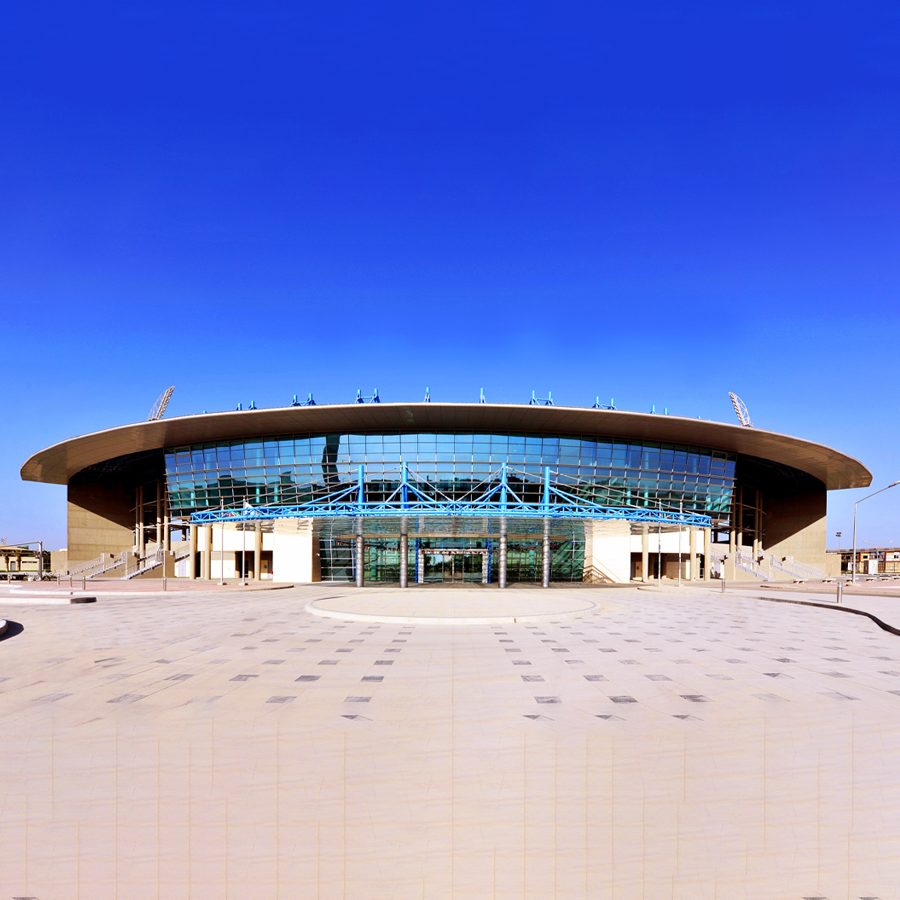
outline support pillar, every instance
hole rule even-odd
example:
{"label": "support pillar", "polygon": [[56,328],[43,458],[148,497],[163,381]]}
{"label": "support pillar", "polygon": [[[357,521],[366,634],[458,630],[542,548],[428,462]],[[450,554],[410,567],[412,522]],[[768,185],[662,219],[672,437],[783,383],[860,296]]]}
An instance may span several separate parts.
{"label": "support pillar", "polygon": [[198,527],[192,523],[189,527],[189,546],[188,569],[188,578],[195,581],[196,577],[197,565],[196,565],[198,549]]}
{"label": "support pillar", "polygon": [[204,580],[211,580],[211,568],[213,540],[213,535],[212,526],[203,526],[199,528],[201,555],[201,578]]}
{"label": "support pillar", "polygon": [[254,572],[253,581],[260,581],[261,577],[262,536],[261,525],[259,521],[255,522],[254,539]]}
{"label": "support pillar", "polygon": [[711,557],[711,553],[710,549],[711,545],[711,529],[707,527],[703,529],[704,535],[703,555],[704,561],[704,570],[703,581],[710,581]]}
{"label": "support pillar", "polygon": [[754,521],[754,535],[753,548],[754,560],[757,562],[762,555],[762,543],[761,539],[762,525],[762,492],[756,489],[755,494]]}
{"label": "support pillar", "polygon": [[362,522],[360,521],[358,525],[358,531],[356,537],[356,545],[355,549],[356,557],[356,586],[361,588],[364,584],[364,540],[362,530]]}
{"label": "support pillar", "polygon": [[163,518],[162,501],[163,495],[162,480],[157,478],[156,487],[156,539],[157,549],[164,548],[163,527]]}
{"label": "support pillar", "polygon": [[551,567],[550,527],[550,519],[544,519],[543,526],[542,565],[542,587],[549,588],[550,583]]}
{"label": "support pillar", "polygon": [[[502,515],[500,521],[500,527],[498,571],[498,585],[500,589],[505,589],[507,585],[507,552],[508,548],[507,523],[506,516]],[[507,464],[503,463],[501,470],[500,501],[501,510],[505,512],[507,508]]]}
{"label": "support pillar", "polygon": [[144,497],[144,490],[143,485],[138,487],[138,518],[137,553],[139,558],[143,557],[145,553],[145,520]]}
{"label": "support pillar", "polygon": [[400,588],[406,588],[408,585],[408,526],[406,517],[403,517],[401,524],[399,567]]}
{"label": "support pillar", "polygon": [[697,563],[696,540],[696,529],[690,526],[688,530],[689,542],[689,566],[690,570],[689,579],[691,581],[697,580]]}
{"label": "support pillar", "polygon": [[500,589],[505,589],[507,585],[507,545],[508,541],[506,520],[501,518],[501,528],[498,567],[498,583]]}
{"label": "support pillar", "polygon": [[649,526],[643,523],[641,535],[641,553],[642,579],[644,583],[649,582]]}

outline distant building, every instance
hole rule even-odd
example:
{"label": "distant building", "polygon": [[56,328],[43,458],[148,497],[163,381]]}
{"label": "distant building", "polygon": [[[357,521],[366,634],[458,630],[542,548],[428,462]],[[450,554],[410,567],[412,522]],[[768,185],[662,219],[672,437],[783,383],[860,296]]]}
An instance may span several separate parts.
{"label": "distant building", "polygon": [[[857,548],[857,573],[868,574],[900,574],[900,548],[871,548],[861,549]],[[839,553],[841,558],[841,572],[849,574],[852,570],[853,550],[844,550],[842,551],[829,551],[829,553]]]}
{"label": "distant building", "polygon": [[39,549],[9,545],[0,545],[0,579],[8,578],[18,580],[38,577],[38,575],[48,570],[49,554],[45,553],[42,567]]}

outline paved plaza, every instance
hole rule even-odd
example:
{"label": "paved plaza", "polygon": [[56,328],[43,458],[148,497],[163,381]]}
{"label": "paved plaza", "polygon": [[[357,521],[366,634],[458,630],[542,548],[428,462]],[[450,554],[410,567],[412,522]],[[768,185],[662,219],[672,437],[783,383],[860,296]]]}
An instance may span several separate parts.
{"label": "paved plaza", "polygon": [[[0,899],[283,898],[467,898],[770,899],[900,897],[900,639],[860,615],[759,599],[763,590],[587,588],[500,591],[356,588],[322,584],[281,590],[99,595],[95,605],[0,605],[0,616],[14,623],[0,645],[3,784],[0,790]],[[878,616],[900,626],[900,599],[880,598]],[[428,610],[459,620],[456,624],[430,624]]]}

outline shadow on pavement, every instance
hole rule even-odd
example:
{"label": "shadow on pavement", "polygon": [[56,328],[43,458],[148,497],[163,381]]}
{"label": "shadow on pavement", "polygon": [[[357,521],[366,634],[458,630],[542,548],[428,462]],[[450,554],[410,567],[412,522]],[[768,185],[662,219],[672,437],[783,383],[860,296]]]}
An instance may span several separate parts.
{"label": "shadow on pavement", "polygon": [[9,620],[7,620],[7,626],[4,632],[0,637],[0,641],[3,641],[20,634],[24,631],[24,626],[20,623]]}

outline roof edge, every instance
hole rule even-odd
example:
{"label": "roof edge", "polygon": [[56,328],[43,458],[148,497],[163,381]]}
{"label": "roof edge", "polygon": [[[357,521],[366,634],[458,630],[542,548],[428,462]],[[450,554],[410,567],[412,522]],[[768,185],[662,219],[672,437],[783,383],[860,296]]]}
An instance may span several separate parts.
{"label": "roof edge", "polygon": [[420,403],[339,404],[206,413],[128,424],[70,438],[40,450],[27,459],[20,469],[21,480],[65,485],[78,471],[104,460],[132,453],[191,443],[254,438],[270,434],[367,430],[423,430],[427,431],[488,430],[520,432],[541,431],[682,444],[722,450],[768,459],[799,469],[821,480],[828,490],[869,487],[873,475],[860,461],[825,445],[761,429],[685,417],[578,407],[534,406],[519,404],[448,404]]}

